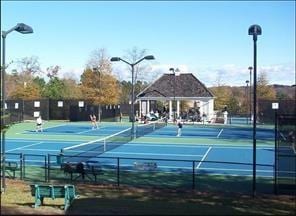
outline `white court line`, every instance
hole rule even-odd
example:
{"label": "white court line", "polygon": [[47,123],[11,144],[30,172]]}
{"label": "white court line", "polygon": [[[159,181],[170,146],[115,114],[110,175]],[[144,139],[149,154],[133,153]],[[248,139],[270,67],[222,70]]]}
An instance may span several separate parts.
{"label": "white court line", "polygon": [[[32,143],[34,141],[38,141],[41,139],[33,139],[35,140],[30,139],[26,139],[26,140],[22,138],[15,138],[11,139],[7,139],[6,143],[8,142],[12,142],[12,143],[16,142],[21,143],[29,143],[27,142]],[[47,141],[43,141],[41,142],[48,143],[58,143],[58,144],[60,143],[73,144],[73,142],[77,142],[75,143],[79,144],[82,142],[80,141],[75,140],[71,141],[73,140],[68,141],[64,140],[45,140]]]}
{"label": "white court line", "polygon": [[[213,148],[221,148],[219,149],[223,148],[221,149],[225,148],[228,149],[226,148],[235,149],[253,149],[253,147],[249,147],[237,146],[213,146]],[[258,150],[262,150],[267,149],[274,150],[274,148],[269,146],[265,147],[259,147],[255,148]],[[215,145],[214,143],[213,145]]]}
{"label": "white court line", "polygon": [[223,128],[222,128],[217,136],[218,139],[219,137],[223,131]]}
{"label": "white court line", "polygon": [[86,133],[92,131],[94,131],[99,129],[101,128],[95,128],[97,129],[92,129],[88,130],[75,133],[75,134],[79,134]]}
{"label": "white court line", "polygon": [[197,157],[201,157],[204,155],[199,155],[193,154],[195,155],[185,154],[169,154],[153,153],[146,153],[130,152],[107,152],[109,151],[105,152],[105,154],[126,154],[141,155],[150,155],[165,156],[185,156],[194,157],[199,156]]}
{"label": "white court line", "polygon": [[30,149],[26,149],[24,150],[33,151],[42,151],[45,152],[43,151],[50,152],[60,152],[60,150],[56,150],[44,149],[32,149],[28,148]]}
{"label": "white court line", "polygon": [[65,126],[69,124],[59,124],[61,125],[57,125],[49,127],[44,127],[43,129],[55,128],[56,127]]}
{"label": "white court line", "polygon": [[[67,125],[69,124],[59,124],[61,125],[57,125],[49,127],[43,127],[43,130],[47,129],[52,128],[63,126]],[[35,132],[34,128],[33,130],[25,130],[24,132],[18,133],[14,133],[17,134],[23,134],[27,132]]]}
{"label": "white court line", "polygon": [[35,143],[33,144],[20,147],[6,151],[7,152],[9,152],[21,149],[31,146],[38,145],[44,142],[37,142],[39,143]]}
{"label": "white court line", "polygon": [[[251,146],[231,145],[219,144],[198,144],[199,145],[193,144],[189,144],[185,145],[180,143],[181,144],[156,144],[150,143],[152,144],[133,143],[127,143],[123,145],[126,146],[138,146],[157,147],[167,147],[186,148],[207,148],[211,145],[212,145],[213,148],[227,148],[246,149],[253,149],[253,147]],[[269,146],[271,145],[266,145],[266,147],[264,146],[257,147],[257,149],[275,149]],[[108,142],[107,145],[108,147]]]}
{"label": "white court line", "polygon": [[[126,146],[135,146],[152,147],[167,147],[172,148],[170,147],[183,148],[208,148],[208,146],[197,145],[193,144],[191,145],[175,144],[150,144],[134,143],[127,143],[123,145]],[[107,145],[108,147],[108,142]]]}
{"label": "white court line", "polygon": [[92,131],[99,130],[107,127],[102,126],[98,126],[98,128],[94,129],[92,129],[88,130],[75,133],[75,134],[79,134],[86,133]]}
{"label": "white court line", "polygon": [[197,166],[196,169],[200,169],[199,168],[201,164],[204,160],[208,154],[209,152],[212,148],[213,147],[209,147],[209,148],[206,153],[205,153],[203,157]]}

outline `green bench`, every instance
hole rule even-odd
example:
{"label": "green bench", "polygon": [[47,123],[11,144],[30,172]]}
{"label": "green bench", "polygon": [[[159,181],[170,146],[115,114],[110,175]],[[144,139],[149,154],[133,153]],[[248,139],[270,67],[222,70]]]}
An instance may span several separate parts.
{"label": "green bench", "polygon": [[35,197],[35,202],[34,207],[36,208],[43,204],[44,200],[44,198],[50,198],[54,199],[59,198],[64,198],[64,210],[66,211],[73,201],[74,199],[78,197],[78,195],[76,195],[75,186],[73,185],[44,185],[32,184],[31,186],[30,184],[31,190],[31,195]]}
{"label": "green bench", "polygon": [[[10,176],[9,177],[15,178],[15,174],[17,170],[18,171],[20,169],[17,162],[11,161],[5,161],[5,169],[6,173]],[[12,172],[12,176],[11,174]]]}

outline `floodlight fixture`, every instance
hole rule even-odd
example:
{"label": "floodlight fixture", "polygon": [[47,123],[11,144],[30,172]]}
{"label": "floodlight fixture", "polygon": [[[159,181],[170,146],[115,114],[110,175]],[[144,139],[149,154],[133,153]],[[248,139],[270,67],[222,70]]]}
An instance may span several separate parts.
{"label": "floodlight fixture", "polygon": [[148,55],[143,58],[146,60],[154,60],[156,58],[152,55]]}
{"label": "floodlight fixture", "polygon": [[120,61],[122,59],[118,57],[113,57],[109,60],[112,62],[116,61]]}

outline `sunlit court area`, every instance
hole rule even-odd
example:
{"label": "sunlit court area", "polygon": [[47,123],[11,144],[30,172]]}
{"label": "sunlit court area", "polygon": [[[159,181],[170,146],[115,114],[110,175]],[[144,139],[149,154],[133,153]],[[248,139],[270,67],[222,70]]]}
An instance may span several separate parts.
{"label": "sunlit court area", "polygon": [[135,1],[109,2],[97,1],[33,2],[1,1],[1,215],[213,215],[296,215],[296,106],[295,59],[295,1],[236,2],[228,1],[217,2],[181,1]]}

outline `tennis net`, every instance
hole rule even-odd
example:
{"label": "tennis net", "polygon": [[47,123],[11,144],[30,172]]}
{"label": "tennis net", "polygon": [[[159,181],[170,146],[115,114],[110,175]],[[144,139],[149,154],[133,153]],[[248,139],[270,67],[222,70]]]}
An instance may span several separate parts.
{"label": "tennis net", "polygon": [[149,124],[138,125],[136,131],[136,138],[144,136],[147,134],[148,134],[158,129],[162,128],[166,126],[166,123],[162,121],[154,121],[156,122],[147,123]]}
{"label": "tennis net", "polygon": [[61,149],[61,153],[63,154],[64,158],[64,162],[80,162],[87,161],[89,158],[96,157],[101,154],[105,152],[113,149],[131,141],[131,128],[126,129],[110,136],[96,140],[72,146]]}

